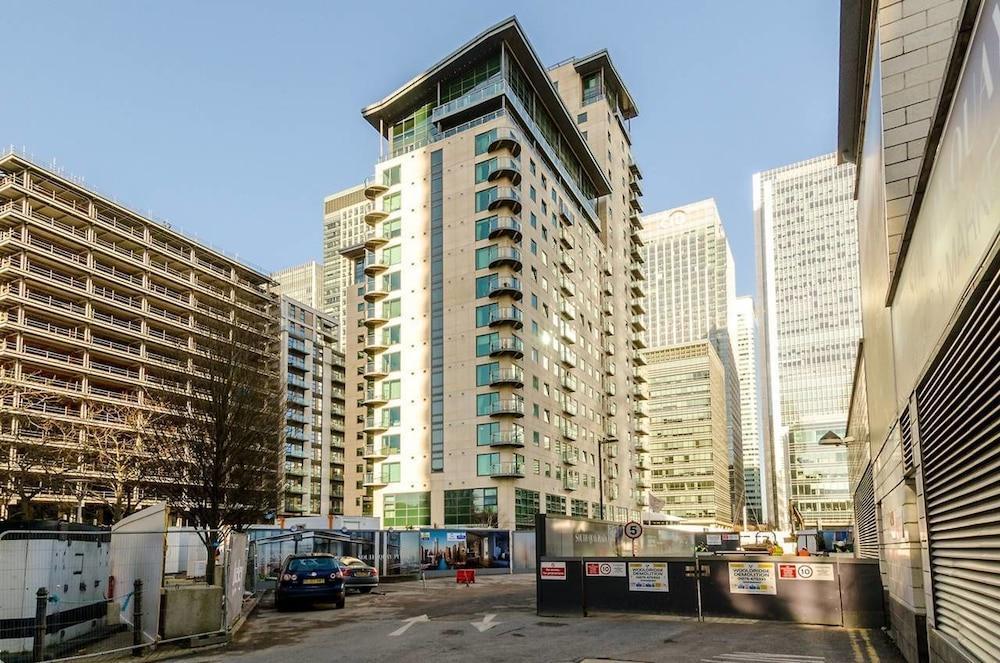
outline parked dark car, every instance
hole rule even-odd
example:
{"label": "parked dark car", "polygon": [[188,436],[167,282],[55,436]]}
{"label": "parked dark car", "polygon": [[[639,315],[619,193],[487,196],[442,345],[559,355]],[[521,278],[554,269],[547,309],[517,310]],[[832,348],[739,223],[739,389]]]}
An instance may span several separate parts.
{"label": "parked dark car", "polygon": [[332,554],[311,553],[290,555],[284,562],[278,574],[275,593],[275,608],[283,611],[293,603],[334,603],[339,610],[345,607],[345,583],[339,560]]}
{"label": "parked dark car", "polygon": [[338,558],[339,560],[347,589],[356,590],[362,593],[369,593],[373,589],[378,587],[379,582],[377,569],[354,557],[346,556]]}

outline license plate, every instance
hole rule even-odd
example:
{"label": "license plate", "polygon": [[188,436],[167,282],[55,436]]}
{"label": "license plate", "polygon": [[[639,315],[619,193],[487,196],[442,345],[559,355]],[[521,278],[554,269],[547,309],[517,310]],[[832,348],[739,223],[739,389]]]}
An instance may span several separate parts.
{"label": "license plate", "polygon": [[364,577],[370,576],[370,572],[368,571],[356,571],[354,574],[355,576]]}
{"label": "license plate", "polygon": [[317,585],[325,583],[325,579],[321,578],[313,578],[309,579],[304,579],[302,584],[309,585]]}

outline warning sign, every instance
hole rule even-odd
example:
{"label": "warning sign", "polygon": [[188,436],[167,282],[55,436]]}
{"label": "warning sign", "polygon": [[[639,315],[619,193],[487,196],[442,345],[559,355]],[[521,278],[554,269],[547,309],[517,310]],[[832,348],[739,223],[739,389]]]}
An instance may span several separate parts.
{"label": "warning sign", "polygon": [[775,564],[771,562],[731,562],[728,564],[729,570],[730,592],[742,594],[776,594]]}
{"label": "warning sign", "polygon": [[784,580],[835,581],[833,565],[829,564],[783,563],[779,565],[779,577]]}
{"label": "warning sign", "polygon": [[550,562],[542,561],[540,568],[540,576],[542,580],[566,580],[566,562]]}
{"label": "warning sign", "polygon": [[638,562],[638,563],[628,563],[629,591],[664,592],[669,592],[668,580],[667,563]]}
{"label": "warning sign", "polygon": [[625,563],[613,562],[589,562],[585,563],[585,576],[610,577],[626,577],[626,567]]}

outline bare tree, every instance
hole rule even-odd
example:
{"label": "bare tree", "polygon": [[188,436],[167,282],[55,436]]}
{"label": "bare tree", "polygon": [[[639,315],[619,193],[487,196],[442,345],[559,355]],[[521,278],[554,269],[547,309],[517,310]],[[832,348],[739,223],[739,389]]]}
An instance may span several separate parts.
{"label": "bare tree", "polygon": [[0,377],[0,494],[6,508],[16,497],[19,519],[30,520],[36,516],[36,498],[43,494],[64,494],[67,488],[66,475],[78,468],[79,435],[76,426],[53,417],[67,411],[58,396],[20,385],[14,381],[9,368],[5,366]]}
{"label": "bare tree", "polygon": [[278,468],[281,446],[281,425],[284,413],[284,400],[271,343],[275,337],[271,329],[224,325],[202,320],[214,336],[199,345],[198,371],[192,382],[192,394],[179,394],[171,400],[173,413],[148,430],[146,438],[154,445],[159,464],[157,472],[164,481],[158,488],[173,509],[198,531],[207,553],[206,581],[213,583],[215,574],[215,554],[225,530],[243,530],[276,509],[280,483]]}
{"label": "bare tree", "polygon": [[90,410],[90,421],[101,421],[102,425],[88,423],[84,429],[83,446],[86,457],[93,465],[94,477],[91,486],[91,494],[105,503],[112,513],[112,521],[116,522],[134,512],[140,504],[140,487],[154,483],[154,477],[160,465],[154,449],[146,438],[150,430],[166,417],[147,393],[142,405],[124,405],[92,404]]}

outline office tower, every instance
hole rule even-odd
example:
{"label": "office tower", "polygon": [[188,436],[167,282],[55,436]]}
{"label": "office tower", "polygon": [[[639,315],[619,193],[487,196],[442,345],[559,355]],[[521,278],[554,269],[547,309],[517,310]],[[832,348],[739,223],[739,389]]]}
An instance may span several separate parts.
{"label": "office tower", "polygon": [[730,526],[735,515],[731,512],[728,439],[726,416],[725,370],[713,344],[705,340],[651,349],[645,352],[646,370],[650,384],[649,412],[651,417],[650,436],[651,494],[661,505],[659,512],[684,519],[685,523]]}
{"label": "office tower", "polygon": [[339,348],[345,348],[345,327],[344,294],[352,279],[350,263],[340,254],[343,249],[356,245],[371,234],[371,226],[365,223],[364,217],[371,209],[372,203],[364,194],[365,185],[358,185],[324,198],[323,253],[323,277],[322,306],[316,306],[332,316],[339,327]]}
{"label": "office tower", "polygon": [[638,170],[630,154],[629,120],[637,115],[635,104],[605,50],[546,70],[513,17],[490,28],[421,75],[362,112],[385,141],[372,184],[364,191],[374,202],[366,218],[375,233],[344,253],[352,260],[352,283],[347,289],[347,511],[380,516],[384,525],[498,525],[505,528],[531,527],[536,512],[600,516],[602,497],[608,519],[636,518],[645,498],[638,462],[645,390],[636,371],[642,304]]}
{"label": "office tower", "polygon": [[333,317],[283,294],[280,299],[281,313],[281,354],[284,383],[287,387],[287,407],[284,434],[283,489],[279,515],[326,515],[343,513],[344,477],[344,393],[343,389],[344,359],[338,348],[338,329]]}
{"label": "office tower", "polygon": [[[97,455],[96,447],[81,444],[80,434],[53,435],[49,423],[60,430],[111,427],[132,408],[143,408],[181,393],[192,393],[191,376],[205,363],[203,352],[219,325],[248,324],[270,337],[277,326],[277,307],[267,275],[224,255],[13,153],[0,155],[0,300],[4,309],[1,353],[4,376],[15,391],[5,405],[32,412],[33,426],[7,431],[6,442],[27,444],[32,439],[80,450],[71,464],[43,469],[42,461],[32,466],[38,481],[58,475],[59,483],[76,489],[42,491],[34,500],[48,505],[40,513],[75,513],[79,503],[85,519],[102,518],[109,512],[105,496],[112,490],[109,463]],[[156,480],[142,478],[132,496],[143,504],[158,499]],[[31,452],[26,446],[11,453]]]}
{"label": "office tower", "polygon": [[861,334],[853,164],[838,165],[834,153],[760,173],[752,177],[757,259],[757,303],[762,345],[765,443],[771,443],[775,471],[768,477],[777,523],[783,527],[843,526],[852,522],[852,510],[848,492],[846,451],[818,443],[828,431],[844,436],[857,345]]}
{"label": "office tower", "polygon": [[314,309],[322,309],[323,303],[322,291],[324,276],[324,266],[314,261],[274,272],[270,276],[277,284],[275,290],[278,294],[292,298]]}
{"label": "office tower", "polygon": [[734,320],[735,274],[733,258],[714,198],[644,216],[642,233],[648,283],[647,343],[652,348],[708,340],[713,343],[726,374],[726,410],[731,482],[730,499],[734,519],[741,520],[745,495],[740,406],[740,384],[734,355],[731,329]]}
{"label": "office tower", "polygon": [[746,498],[747,522],[751,524],[763,524],[768,522],[766,505],[762,502],[761,485],[761,476],[769,465],[766,458],[761,458],[757,365],[757,328],[753,298],[744,296],[735,298],[734,348],[740,387],[742,445]]}

